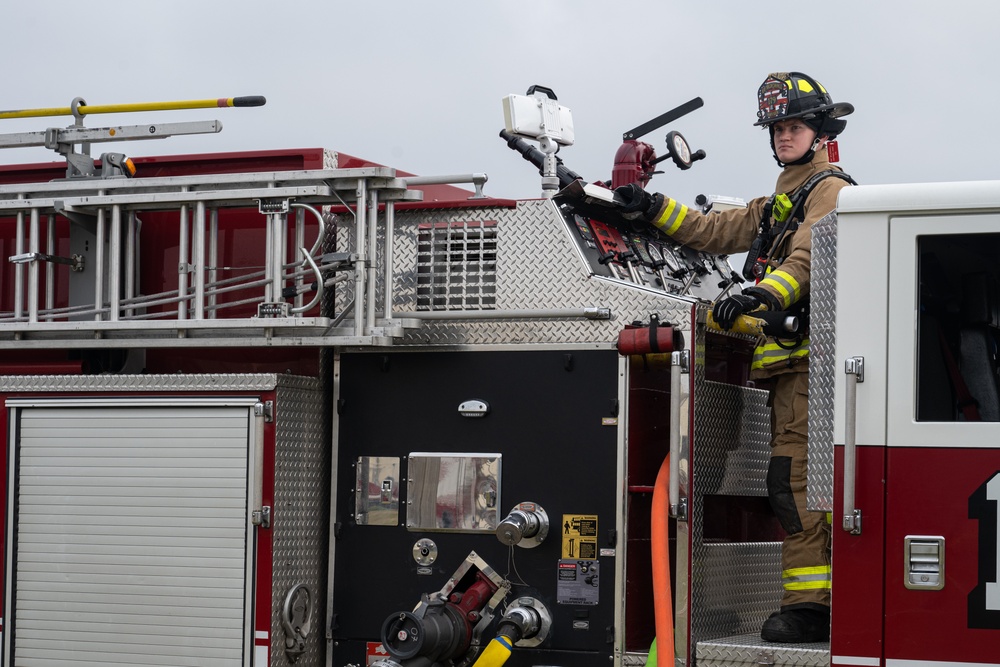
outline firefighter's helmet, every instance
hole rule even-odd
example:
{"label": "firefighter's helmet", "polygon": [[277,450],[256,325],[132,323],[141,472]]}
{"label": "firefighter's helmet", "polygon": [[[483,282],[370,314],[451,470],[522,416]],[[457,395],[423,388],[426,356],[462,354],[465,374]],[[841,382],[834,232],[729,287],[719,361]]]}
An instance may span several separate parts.
{"label": "firefighter's helmet", "polygon": [[851,103],[834,103],[830,95],[821,84],[809,76],[800,72],[770,73],[758,90],[758,121],[753,125],[768,127],[779,121],[795,118],[800,118],[814,129],[821,135],[827,135],[831,140],[846,128],[846,121],[840,118],[855,111]]}

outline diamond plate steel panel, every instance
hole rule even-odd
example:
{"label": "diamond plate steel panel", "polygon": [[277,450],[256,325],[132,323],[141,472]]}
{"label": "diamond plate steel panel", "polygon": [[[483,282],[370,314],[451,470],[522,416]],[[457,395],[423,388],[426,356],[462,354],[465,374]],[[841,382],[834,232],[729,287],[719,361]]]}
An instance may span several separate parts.
{"label": "diamond plate steel panel", "polygon": [[691,553],[691,608],[690,631],[693,645],[722,636],[758,630],[764,619],[778,607],[781,597],[780,542],[736,543],[705,542],[704,533],[704,497],[712,494],[766,496],[766,474],[770,453],[770,412],[766,404],[767,391],[708,381],[705,376],[705,328],[699,325],[695,331],[693,368],[694,413],[690,456],[697,471],[691,482],[689,498]]}
{"label": "diamond plate steel panel", "polygon": [[[497,231],[497,294],[495,310],[607,307],[612,310],[612,320],[562,319],[499,319],[454,321],[424,320],[419,330],[409,333],[397,344],[427,346],[547,343],[614,343],[624,325],[635,320],[646,320],[651,313],[659,314],[662,321],[689,326],[692,297],[679,297],[650,289],[592,277],[566,225],[552,202],[545,200],[519,201],[516,208],[399,211],[395,215],[393,262],[393,312],[417,312],[418,230],[421,224],[476,222],[495,222]],[[338,225],[338,247],[351,247],[354,227],[349,217],[341,216]],[[337,291],[337,309],[340,313],[352,303],[353,286],[347,281]],[[719,289],[705,284],[694,295],[711,299]],[[384,304],[384,279],[379,275],[375,303]],[[379,225],[378,262],[382,261],[384,226]]]}
{"label": "diamond plate steel panel", "polygon": [[837,239],[836,212],[832,212],[812,226],[812,258],[810,300],[809,446],[807,504],[810,510],[832,511],[834,472],[833,451],[835,374],[837,369],[836,355],[836,245]]}
{"label": "diamond plate steel panel", "polygon": [[698,439],[697,459],[699,468],[698,485],[700,494],[767,496],[766,475],[769,461],[770,421],[766,391],[709,381],[705,381],[696,395],[696,431]]}
{"label": "diamond plate steel panel", "polygon": [[267,391],[276,388],[280,377],[282,382],[293,382],[292,377],[272,374],[243,374],[155,375],[128,375],[0,376],[0,392],[57,392],[70,391],[74,392],[125,391],[145,392],[166,391]]}
{"label": "diamond plate steel panel", "polygon": [[695,553],[696,566],[692,572],[696,583],[692,587],[692,632],[696,642],[726,634],[759,631],[764,620],[778,608],[782,592],[781,583],[781,542],[760,542],[756,543],[703,544]]}
{"label": "diamond plate steel panel", "polygon": [[328,546],[327,517],[329,503],[330,448],[324,441],[324,414],[323,395],[318,380],[280,376],[275,402],[275,431],[274,502],[272,518],[272,560],[271,667],[285,667],[292,664],[285,652],[285,634],[281,619],[286,593],[300,582],[308,587],[312,604],[311,628],[306,640],[306,652],[295,661],[296,667],[317,667],[324,662],[325,635],[323,629],[326,601],[326,551]]}
{"label": "diamond plate steel panel", "polygon": [[829,644],[777,644],[762,641],[758,634],[744,634],[720,639],[699,644],[696,654],[698,667],[722,667],[772,665],[779,667],[827,667],[830,663]]}

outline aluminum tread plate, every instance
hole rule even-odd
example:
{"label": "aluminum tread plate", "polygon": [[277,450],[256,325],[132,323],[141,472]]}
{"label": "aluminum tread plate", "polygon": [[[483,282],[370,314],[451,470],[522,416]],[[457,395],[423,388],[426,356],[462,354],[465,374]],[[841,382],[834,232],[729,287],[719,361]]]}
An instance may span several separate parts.
{"label": "aluminum tread plate", "polygon": [[[409,332],[395,345],[416,346],[588,343],[613,345],[624,325],[656,313],[662,321],[688,328],[693,297],[680,297],[651,289],[592,277],[554,204],[547,200],[520,201],[515,208],[502,207],[460,210],[429,210],[399,211],[395,214],[393,259],[394,263],[393,312],[417,312],[418,231],[422,225],[469,222],[496,223],[496,310],[530,310],[602,307],[611,308],[612,320],[560,319],[424,320],[419,330]],[[354,227],[350,218],[338,217],[338,247],[353,247]],[[341,312],[353,302],[352,285],[349,281],[337,290],[337,312]],[[375,303],[384,304],[384,279],[379,275]],[[381,265],[384,227],[379,225],[378,264]],[[694,294],[711,299],[719,290],[712,284],[713,294]]]}
{"label": "aluminum tread plate", "polygon": [[308,587],[313,607],[311,628],[306,638],[306,651],[293,662],[298,667],[319,667],[324,661],[325,640],[320,623],[326,592],[326,553],[328,545],[328,529],[324,522],[329,506],[330,448],[324,444],[323,397],[317,382],[284,384],[278,387],[275,396],[275,444],[272,552],[270,667],[285,667],[293,663],[285,653],[286,634],[281,623],[285,594],[300,582]]}
{"label": "aluminum tread plate", "polygon": [[698,454],[699,476],[697,493],[708,494],[767,496],[766,477],[769,461],[770,422],[766,391],[710,381],[704,381],[700,401],[696,397],[698,413],[696,431],[700,446]]}
{"label": "aluminum tread plate", "polygon": [[695,551],[698,563],[694,569],[695,582],[692,586],[692,607],[693,635],[696,641],[731,633],[758,631],[764,620],[779,607],[781,595],[781,542],[759,542],[748,543],[705,544]]}
{"label": "aluminum tread plate", "polygon": [[699,643],[696,650],[696,662],[699,667],[732,667],[742,665],[773,665],[777,667],[828,667],[830,663],[830,648],[828,642],[820,643],[781,644],[763,641],[758,634],[742,634]]}
{"label": "aluminum tread plate", "polygon": [[294,386],[302,388],[319,387],[316,379],[278,374],[194,374],[188,375],[160,374],[145,375],[44,375],[0,376],[0,392],[14,393],[21,392],[54,392],[71,391],[80,392],[119,391],[151,392],[204,391],[268,391],[280,386]]}
{"label": "aluminum tread plate", "polygon": [[833,450],[834,414],[834,391],[837,368],[836,357],[836,266],[837,242],[836,211],[814,223],[812,230],[812,258],[810,302],[810,325],[809,437],[807,506],[809,510],[833,511],[833,487],[834,473]]}
{"label": "aluminum tread plate", "polygon": [[694,372],[694,418],[691,453],[698,471],[692,483],[690,499],[691,561],[691,639],[696,644],[710,638],[758,630],[764,619],[778,607],[781,597],[780,542],[718,542],[705,540],[703,530],[705,517],[704,500],[706,495],[750,496],[767,497],[766,476],[770,453],[770,416],[766,391],[706,380],[704,365],[704,326],[696,328]]}

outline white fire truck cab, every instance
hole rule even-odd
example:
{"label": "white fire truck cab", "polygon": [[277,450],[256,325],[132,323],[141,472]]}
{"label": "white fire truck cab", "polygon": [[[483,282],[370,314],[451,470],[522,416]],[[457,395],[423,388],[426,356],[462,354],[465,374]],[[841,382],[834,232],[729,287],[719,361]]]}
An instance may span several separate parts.
{"label": "white fire truck cab", "polygon": [[813,326],[817,349],[810,384],[810,439],[834,443],[834,583],[832,665],[908,665],[995,664],[1000,612],[998,529],[1000,480],[1000,395],[997,390],[1000,305],[997,262],[1000,240],[1000,184],[992,182],[891,185],[849,188],[839,198],[837,219],[814,234],[815,291],[826,297]]}

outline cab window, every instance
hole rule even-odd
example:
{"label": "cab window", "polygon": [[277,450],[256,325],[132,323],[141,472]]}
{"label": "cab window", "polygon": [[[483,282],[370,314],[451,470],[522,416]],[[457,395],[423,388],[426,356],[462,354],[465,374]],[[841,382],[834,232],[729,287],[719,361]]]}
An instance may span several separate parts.
{"label": "cab window", "polygon": [[927,235],[918,237],[918,263],[919,285],[917,318],[916,421],[1000,421],[1000,376],[998,362],[998,344],[1000,340],[1000,300],[998,296],[1000,244],[1000,234]]}

